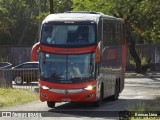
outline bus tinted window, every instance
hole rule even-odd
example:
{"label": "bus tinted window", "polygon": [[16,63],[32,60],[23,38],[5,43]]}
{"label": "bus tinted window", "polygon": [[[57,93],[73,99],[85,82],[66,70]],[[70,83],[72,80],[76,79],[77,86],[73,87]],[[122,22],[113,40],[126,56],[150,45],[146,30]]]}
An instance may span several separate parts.
{"label": "bus tinted window", "polygon": [[[46,53],[40,52],[40,76],[45,79],[51,82],[57,82],[59,83],[63,81],[69,81],[72,83],[84,82],[82,80],[82,79],[87,80],[87,78],[93,78],[95,75],[95,55],[94,53],[90,53],[74,55],[61,55],[49,53]],[[78,77],[78,81],[77,79]]]}
{"label": "bus tinted window", "polygon": [[95,43],[95,38],[96,34],[95,29],[95,25],[44,25],[42,29],[41,40],[42,43],[51,44],[82,44]]}
{"label": "bus tinted window", "polygon": [[116,28],[117,27],[116,24],[113,22],[105,22],[103,25],[103,42],[104,46],[113,45],[115,45],[117,41],[116,40],[116,33],[117,35],[116,31],[117,33]]}

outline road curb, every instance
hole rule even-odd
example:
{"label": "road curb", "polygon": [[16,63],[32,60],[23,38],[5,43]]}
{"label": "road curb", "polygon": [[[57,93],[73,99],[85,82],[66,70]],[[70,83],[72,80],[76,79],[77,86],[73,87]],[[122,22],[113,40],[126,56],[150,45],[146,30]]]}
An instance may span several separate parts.
{"label": "road curb", "polygon": [[125,76],[125,78],[160,78],[160,76],[153,76],[148,75],[144,76]]}

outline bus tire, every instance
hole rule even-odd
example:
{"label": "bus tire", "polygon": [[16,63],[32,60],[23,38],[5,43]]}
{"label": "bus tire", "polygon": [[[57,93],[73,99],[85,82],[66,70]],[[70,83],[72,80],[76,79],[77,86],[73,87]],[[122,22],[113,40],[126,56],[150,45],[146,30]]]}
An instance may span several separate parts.
{"label": "bus tire", "polygon": [[116,81],[114,94],[115,95],[111,96],[111,100],[114,101],[118,100],[119,94],[119,85],[118,81]]}
{"label": "bus tire", "polygon": [[51,108],[54,108],[55,106],[55,102],[53,102],[47,101],[47,106]]}
{"label": "bus tire", "polygon": [[100,96],[98,100],[94,102],[93,101],[93,106],[96,107],[100,107],[102,103],[103,99],[103,86],[101,86],[100,92]]}

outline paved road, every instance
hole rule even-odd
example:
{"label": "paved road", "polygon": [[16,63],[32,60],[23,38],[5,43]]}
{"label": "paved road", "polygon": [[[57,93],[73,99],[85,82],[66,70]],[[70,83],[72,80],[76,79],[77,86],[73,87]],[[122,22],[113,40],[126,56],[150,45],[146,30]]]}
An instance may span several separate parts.
{"label": "paved road", "polygon": [[[75,103],[58,103],[56,104],[56,108],[52,109],[48,108],[46,104],[46,102],[36,101],[8,108],[2,109],[0,111],[19,111],[17,112],[25,111],[36,112],[40,113],[40,111],[45,111],[47,112],[42,112],[42,116],[46,115],[48,117],[36,118],[21,118],[17,117],[11,118],[7,118],[7,120],[11,119],[14,120],[26,120],[24,119],[31,120],[51,120],[49,119],[56,120],[62,120],[60,119],[71,120],[77,119],[80,120],[89,120],[87,119],[101,120],[105,119],[106,116],[102,117],[97,117],[100,115],[102,116],[107,114],[113,116],[111,117],[107,117],[107,119],[118,119],[118,117],[113,117],[114,115],[118,115],[117,111],[121,111],[125,110],[130,106],[141,103],[145,101],[147,101],[151,100],[157,96],[160,95],[160,78],[127,78],[125,81],[125,88],[122,93],[121,93],[118,101],[111,101],[105,100],[102,105],[101,107],[97,108],[91,107],[91,105],[90,104],[86,104],[80,103],[79,104]],[[5,119],[6,120],[6,118],[0,118],[1,120]],[[56,117],[49,117],[51,115]],[[107,111],[109,112],[104,112]]]}

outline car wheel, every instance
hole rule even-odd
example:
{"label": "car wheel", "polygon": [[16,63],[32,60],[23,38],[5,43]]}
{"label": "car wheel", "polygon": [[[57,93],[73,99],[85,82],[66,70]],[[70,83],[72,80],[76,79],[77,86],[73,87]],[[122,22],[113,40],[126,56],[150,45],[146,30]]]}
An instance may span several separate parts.
{"label": "car wheel", "polygon": [[23,84],[23,80],[21,76],[16,76],[14,80],[17,85],[19,85]]}
{"label": "car wheel", "polygon": [[47,101],[47,103],[48,107],[53,108],[55,107],[55,102],[53,102]]}

